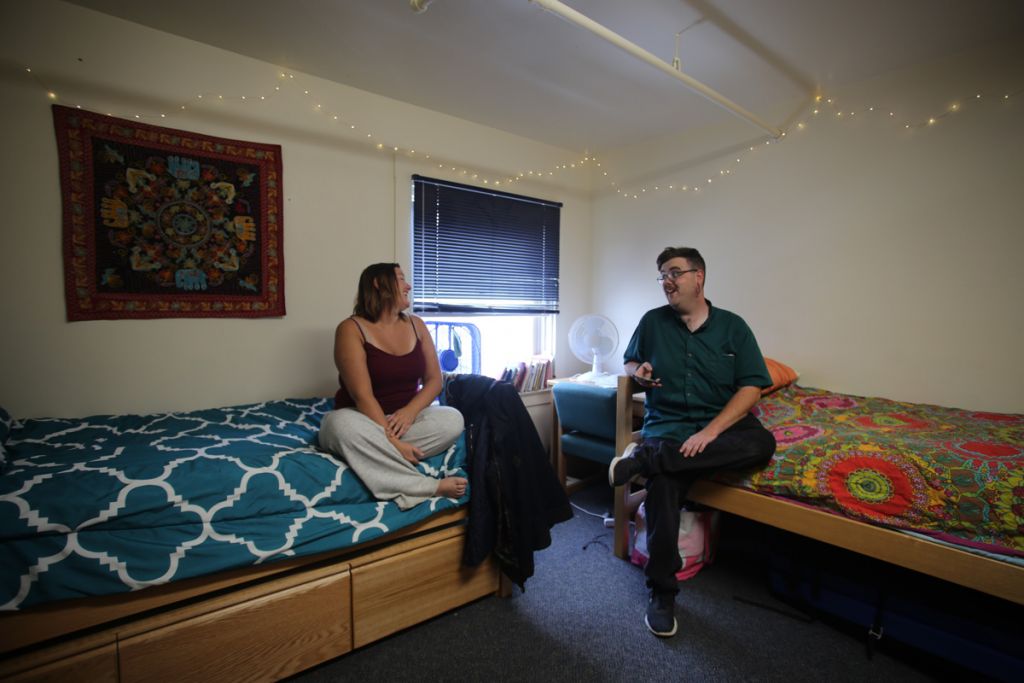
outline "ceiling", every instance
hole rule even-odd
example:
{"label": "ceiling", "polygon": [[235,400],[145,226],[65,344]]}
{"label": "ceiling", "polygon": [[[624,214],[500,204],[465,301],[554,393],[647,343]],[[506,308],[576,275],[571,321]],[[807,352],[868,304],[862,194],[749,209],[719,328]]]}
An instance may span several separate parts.
{"label": "ceiling", "polygon": [[[688,89],[677,80],[584,29],[526,0],[433,0],[422,13],[413,12],[409,0],[180,0],[167,3],[131,0],[67,0],[72,3],[278,65],[562,147],[582,151],[604,150],[724,120],[734,115]],[[683,71],[753,113],[824,90],[985,44],[1024,35],[1024,3],[1020,0],[564,0],[568,6],[670,63],[677,43]]]}

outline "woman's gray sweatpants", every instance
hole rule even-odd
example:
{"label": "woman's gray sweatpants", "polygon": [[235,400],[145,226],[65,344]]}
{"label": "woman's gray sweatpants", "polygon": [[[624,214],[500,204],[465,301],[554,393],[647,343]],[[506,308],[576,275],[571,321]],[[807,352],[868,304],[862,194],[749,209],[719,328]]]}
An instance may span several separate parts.
{"label": "woman's gray sweatpants", "polygon": [[[383,427],[354,408],[342,408],[328,413],[323,419],[319,436],[320,447],[341,457],[377,499],[394,500],[401,509],[406,510],[436,495],[438,480],[419,472],[413,464],[404,459],[399,452],[388,440]],[[457,409],[447,406],[431,405],[420,412],[401,440],[420,448],[426,457],[440,453],[452,445],[464,429],[463,416]]]}

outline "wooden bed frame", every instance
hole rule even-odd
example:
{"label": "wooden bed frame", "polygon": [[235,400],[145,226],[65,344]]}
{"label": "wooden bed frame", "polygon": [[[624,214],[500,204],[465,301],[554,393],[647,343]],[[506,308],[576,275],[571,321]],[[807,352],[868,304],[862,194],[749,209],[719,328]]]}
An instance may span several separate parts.
{"label": "wooden bed frame", "polygon": [[[1024,567],[906,534],[737,487],[701,480],[690,490],[689,499],[700,504],[856,552],[1024,605]],[[624,444],[639,435],[633,431],[636,417],[643,417],[643,395],[639,386],[628,377],[619,376],[616,439]],[[627,485],[616,489],[614,554],[626,560],[629,552],[629,522],[643,498],[645,491],[634,491]]]}
{"label": "wooden bed frame", "polygon": [[1024,567],[977,554],[882,527],[876,526],[733,486],[703,481],[695,484],[688,497],[692,500],[704,505],[891,563],[1024,605]]}
{"label": "wooden bed frame", "polygon": [[508,591],[492,559],[473,569],[462,566],[467,513],[460,509],[445,511],[419,523],[357,547],[176,582],[131,593],[65,601],[17,612],[0,613],[0,679],[18,681],[51,680],[113,681],[172,680],[257,681],[284,678],[484,596]]}

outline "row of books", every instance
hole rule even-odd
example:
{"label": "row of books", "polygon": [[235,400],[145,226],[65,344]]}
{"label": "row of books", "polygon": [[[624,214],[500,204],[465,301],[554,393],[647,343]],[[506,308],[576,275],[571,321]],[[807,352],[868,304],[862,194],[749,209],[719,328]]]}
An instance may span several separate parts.
{"label": "row of books", "polygon": [[507,367],[500,378],[500,381],[505,381],[513,384],[520,393],[536,391],[546,388],[548,380],[553,377],[553,364],[551,359],[547,357],[536,357],[528,361],[521,362],[516,365]]}

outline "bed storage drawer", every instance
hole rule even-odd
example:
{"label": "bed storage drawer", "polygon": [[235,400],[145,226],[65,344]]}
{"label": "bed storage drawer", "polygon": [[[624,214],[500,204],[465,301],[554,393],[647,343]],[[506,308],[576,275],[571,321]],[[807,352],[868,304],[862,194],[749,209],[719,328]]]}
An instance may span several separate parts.
{"label": "bed storage drawer", "polygon": [[120,681],[177,681],[200,680],[235,681],[276,680],[350,651],[352,647],[350,616],[350,574],[346,571],[279,590],[123,639],[118,645]]}
{"label": "bed storage drawer", "polygon": [[[0,679],[12,683],[35,683],[65,681],[114,682],[118,681],[116,645],[112,642],[105,645],[69,656],[62,656],[59,652],[47,651],[38,656],[29,656],[13,662],[5,662],[0,668]],[[37,660],[44,660],[48,663],[36,664]],[[10,673],[17,670],[21,672]]]}
{"label": "bed storage drawer", "polygon": [[495,593],[498,588],[498,573],[491,558],[475,568],[466,568],[461,563],[465,536],[459,535],[406,553],[352,568],[354,647],[359,647],[488,594]]}

